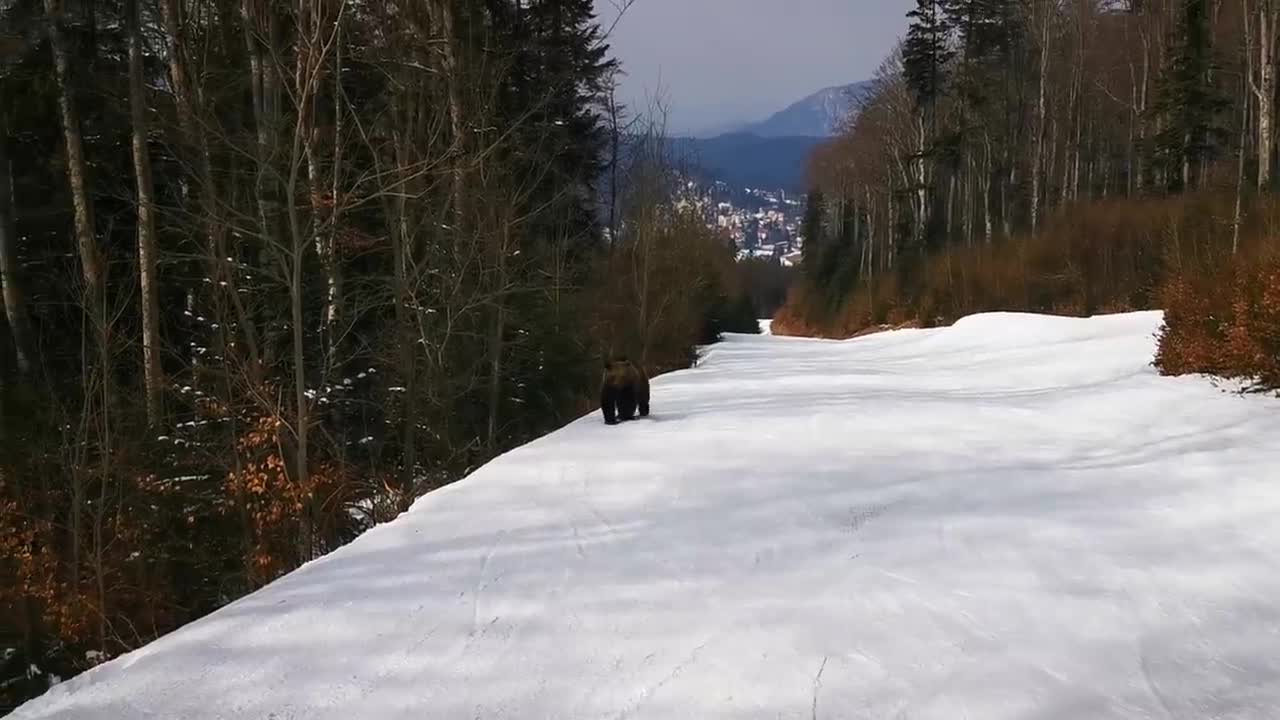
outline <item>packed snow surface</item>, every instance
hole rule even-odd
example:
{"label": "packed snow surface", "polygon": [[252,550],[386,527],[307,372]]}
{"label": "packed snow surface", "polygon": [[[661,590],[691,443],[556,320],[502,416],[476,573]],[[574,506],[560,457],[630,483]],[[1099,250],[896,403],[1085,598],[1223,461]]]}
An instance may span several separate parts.
{"label": "packed snow surface", "polygon": [[489,464],[469,479],[424,497],[405,516],[206,618],[59,687],[18,711],[19,718],[489,719],[682,718],[1052,719],[1280,717],[1280,401],[1225,393],[1201,378],[1161,379],[1150,366],[1159,314],[1145,313],[1080,320],[1009,314],[977,315],[947,329],[900,331],[844,342],[737,336],[711,348],[699,367],[655,380],[653,418],[610,428],[595,414]]}

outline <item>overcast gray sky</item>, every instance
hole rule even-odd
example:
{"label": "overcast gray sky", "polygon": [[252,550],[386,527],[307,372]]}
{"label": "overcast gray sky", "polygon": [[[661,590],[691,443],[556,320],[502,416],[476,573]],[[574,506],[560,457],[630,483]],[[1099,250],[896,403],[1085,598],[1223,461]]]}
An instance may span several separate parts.
{"label": "overcast gray sky", "polygon": [[[621,60],[628,75],[624,80],[624,94],[631,105],[641,104],[660,87],[670,107],[670,132],[703,132],[710,128],[762,118],[824,87],[869,79],[881,61],[905,32],[911,0],[636,0],[615,28],[611,41],[614,55]],[[616,6],[625,0],[595,0],[599,20],[607,28],[617,15]]]}

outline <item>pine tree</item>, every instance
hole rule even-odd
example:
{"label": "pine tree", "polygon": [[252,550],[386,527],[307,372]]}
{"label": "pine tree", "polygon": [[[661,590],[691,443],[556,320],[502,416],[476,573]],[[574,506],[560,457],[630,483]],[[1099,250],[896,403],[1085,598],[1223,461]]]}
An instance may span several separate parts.
{"label": "pine tree", "polygon": [[824,235],[823,222],[825,210],[825,200],[822,190],[813,187],[808,194],[803,224],[802,266],[804,271],[812,277],[818,273],[818,261],[824,241]]}
{"label": "pine tree", "polygon": [[1156,139],[1156,152],[1163,161],[1170,190],[1186,190],[1195,187],[1202,163],[1210,159],[1224,140],[1224,131],[1220,124],[1220,115],[1228,104],[1213,87],[1211,76],[1215,69],[1208,13],[1208,0],[1184,0],[1176,28],[1174,57],[1165,77],[1161,80],[1156,111],[1165,115],[1166,122],[1163,130]]}
{"label": "pine tree", "polygon": [[[489,272],[492,296],[489,335],[490,374],[487,382],[491,446],[500,439],[499,423],[518,436],[536,431],[537,426],[517,427],[500,420],[516,404],[533,423],[544,423],[574,390],[570,381],[553,393],[537,379],[550,373],[572,379],[587,373],[584,348],[573,345],[580,340],[562,332],[568,317],[561,301],[565,293],[588,282],[592,255],[602,247],[603,221],[597,191],[604,169],[609,135],[602,112],[609,79],[616,69],[589,0],[539,0],[532,2],[488,0],[488,15],[507,66],[499,90],[500,124],[516,128],[503,153],[509,195],[515,203],[503,225],[511,230]],[[551,284],[550,292],[528,292]]]}
{"label": "pine tree", "polygon": [[960,67],[954,71],[956,88],[967,105],[982,106],[998,91],[1000,74],[1007,71],[1012,42],[1019,32],[1016,13],[1012,0],[947,0],[944,9],[945,26],[955,32],[956,49],[960,56]]}
{"label": "pine tree", "polygon": [[1013,21],[1015,17],[1011,0],[949,0],[943,9],[947,25],[956,31],[963,55],[968,59],[986,58],[1001,50],[1016,30]]}
{"label": "pine tree", "polygon": [[609,49],[595,16],[592,0],[541,0],[532,4],[526,12],[533,65],[534,120],[529,129],[549,152],[547,176],[542,181],[546,189],[543,198],[558,208],[550,214],[561,222],[576,246],[595,245],[601,235],[596,189],[605,167],[608,133],[601,110],[611,76],[618,63],[608,55]]}
{"label": "pine tree", "polygon": [[918,106],[930,114],[942,94],[946,79],[947,64],[955,54],[950,45],[951,23],[943,0],[917,0],[917,7],[906,15],[912,20],[902,49],[904,77],[915,98]]}

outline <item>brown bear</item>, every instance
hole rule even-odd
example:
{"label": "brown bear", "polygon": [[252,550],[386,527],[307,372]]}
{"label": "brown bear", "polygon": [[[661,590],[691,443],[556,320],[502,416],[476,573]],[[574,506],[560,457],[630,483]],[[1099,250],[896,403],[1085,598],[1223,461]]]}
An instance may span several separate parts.
{"label": "brown bear", "polygon": [[601,384],[600,396],[601,407],[606,424],[611,425],[635,419],[637,410],[640,417],[648,417],[650,395],[648,378],[642,369],[625,358],[625,357],[606,361]]}

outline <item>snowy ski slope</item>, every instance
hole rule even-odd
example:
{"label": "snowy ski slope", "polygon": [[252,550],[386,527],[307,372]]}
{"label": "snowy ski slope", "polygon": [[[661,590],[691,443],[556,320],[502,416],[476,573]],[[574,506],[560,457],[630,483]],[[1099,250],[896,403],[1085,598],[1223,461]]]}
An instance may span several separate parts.
{"label": "snowy ski slope", "polygon": [[463,482],[422,498],[406,516],[199,622],[58,687],[16,712],[18,718],[307,719],[849,718],[1103,720],[1114,718],[1280,718],[1280,401],[1221,393],[1201,378],[1162,379],[1149,366],[1160,315],[1146,313],[1078,320],[1007,314],[973,316],[948,329],[895,332],[844,342],[737,336],[711,349],[701,366],[654,381],[654,418],[609,429],[596,414],[498,460]]}

